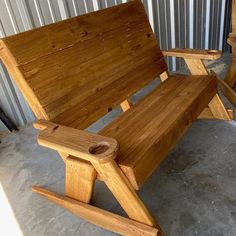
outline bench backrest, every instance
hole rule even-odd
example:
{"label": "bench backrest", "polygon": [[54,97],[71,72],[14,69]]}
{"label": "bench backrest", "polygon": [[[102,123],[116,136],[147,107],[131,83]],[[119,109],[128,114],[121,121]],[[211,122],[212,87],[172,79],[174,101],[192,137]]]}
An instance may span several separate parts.
{"label": "bench backrest", "polygon": [[61,124],[79,128],[85,128],[107,113],[108,109],[118,104],[140,89],[167,69],[165,61],[157,43],[155,36],[150,26],[143,6],[140,0],[131,2],[88,14],[72,18],[2,39],[0,43],[0,55],[9,72],[15,80],[38,118],[48,119]]}

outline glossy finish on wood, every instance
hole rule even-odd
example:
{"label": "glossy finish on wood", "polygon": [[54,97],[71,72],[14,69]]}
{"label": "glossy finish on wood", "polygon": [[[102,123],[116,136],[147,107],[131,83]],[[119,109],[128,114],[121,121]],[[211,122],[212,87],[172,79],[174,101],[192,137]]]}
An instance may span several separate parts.
{"label": "glossy finish on wood", "polygon": [[97,173],[93,166],[88,162],[79,159],[72,156],[70,156],[66,158],[65,173],[65,195],[69,197],[80,201],[86,203],[90,203],[91,200]]}
{"label": "glossy finish on wood", "polygon": [[38,137],[38,143],[43,146],[59,151],[59,152],[66,153],[73,156],[78,157],[84,160],[92,162],[93,161],[106,162],[110,160],[115,158],[119,149],[119,144],[115,139],[91,133],[87,131],[84,131],[68,127],[55,124],[55,127],[51,128],[47,128],[41,131]]}
{"label": "glossy finish on wood", "polygon": [[[127,235],[162,235],[160,228],[148,210],[135,191],[143,184],[209,103],[209,109],[215,118],[228,114],[220,100],[216,95],[217,89],[216,75],[209,75],[200,59],[216,59],[221,55],[217,52],[209,52],[189,49],[166,51],[165,55],[183,56],[195,76],[187,76],[179,75],[168,77],[167,67],[153,32],[150,26],[141,1],[137,0],[125,4],[89,14],[73,18],[3,39],[0,48],[0,56],[40,120],[35,123],[35,127],[41,130],[38,139],[39,144],[58,151],[65,162],[66,170],[65,193],[67,197],[63,197],[38,187],[32,189],[56,203],[91,222],[110,230]],[[89,205],[93,191],[95,178],[102,180],[113,194],[130,219],[127,219]],[[124,112],[98,134],[95,134],[82,130],[103,116],[114,107],[120,105]],[[139,102],[131,107],[128,101],[131,95],[159,76],[163,83]]]}
{"label": "glossy finish on wood", "polygon": [[221,57],[222,53],[221,51],[215,50],[205,50],[197,49],[183,48],[185,49],[179,48],[173,48],[175,49],[166,50],[168,51],[163,51],[163,55],[166,56],[182,57],[186,58],[197,59],[214,60],[218,59]]}
{"label": "glossy finish on wood", "polygon": [[34,186],[32,189],[35,192],[39,194],[76,215],[90,222],[106,229],[122,235],[133,236],[162,236],[161,232],[158,228],[152,227],[124,217],[112,213],[79,201],[54,193],[42,188]]}
{"label": "glossy finish on wood", "polygon": [[163,83],[159,87],[140,102],[102,130],[99,134],[114,138],[119,142],[120,148],[119,154],[116,160],[127,177],[134,187],[138,189],[152,173],[179,139],[207,105],[216,93],[216,78],[213,76],[175,76],[168,79]]}
{"label": "glossy finish on wood", "polygon": [[[119,104],[167,69],[163,56],[157,44],[155,36],[150,26],[141,1],[133,1],[126,4],[117,6],[89,14],[80,16],[19,34],[5,38],[1,41],[2,47],[1,54],[14,58],[10,65],[22,76],[13,76],[27,99],[33,101],[28,101],[38,118],[49,119],[57,123],[81,129],[85,128],[107,113],[108,109]],[[34,97],[27,94],[29,90],[34,92]],[[21,81],[24,81],[25,87],[21,86]],[[46,118],[40,114],[47,114]]]}

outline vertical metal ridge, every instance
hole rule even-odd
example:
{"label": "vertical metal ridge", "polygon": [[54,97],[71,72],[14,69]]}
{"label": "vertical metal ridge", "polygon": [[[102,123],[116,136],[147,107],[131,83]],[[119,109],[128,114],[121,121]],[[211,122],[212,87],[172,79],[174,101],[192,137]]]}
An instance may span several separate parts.
{"label": "vertical metal ridge", "polygon": [[45,23],[41,8],[40,4],[38,0],[33,0],[34,2],[35,7],[37,14],[38,19],[40,23],[40,27],[41,26],[45,25]]}
{"label": "vertical metal ridge", "polygon": [[56,20],[55,11],[53,6],[51,0],[47,0],[47,2],[50,14],[51,18],[53,23],[57,21]]}
{"label": "vertical metal ridge", "polygon": [[19,31],[19,29],[16,18],[15,17],[11,4],[9,0],[4,0],[4,1],[7,11],[8,14],[13,28],[14,29],[14,33],[18,33]]}

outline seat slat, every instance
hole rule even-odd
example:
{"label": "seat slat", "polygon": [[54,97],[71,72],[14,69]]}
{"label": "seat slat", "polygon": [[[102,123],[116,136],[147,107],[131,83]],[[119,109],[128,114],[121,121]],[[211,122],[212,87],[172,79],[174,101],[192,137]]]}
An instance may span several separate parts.
{"label": "seat slat", "polygon": [[175,145],[177,140],[184,134],[187,129],[200,113],[204,107],[206,107],[216,92],[216,81],[213,77],[201,76],[197,76],[187,77],[182,76],[171,78],[166,81],[146,98],[123,115],[105,128],[100,134],[117,139],[120,145],[120,154],[117,161],[127,176],[137,189],[149,176],[160,163],[170,149]]}

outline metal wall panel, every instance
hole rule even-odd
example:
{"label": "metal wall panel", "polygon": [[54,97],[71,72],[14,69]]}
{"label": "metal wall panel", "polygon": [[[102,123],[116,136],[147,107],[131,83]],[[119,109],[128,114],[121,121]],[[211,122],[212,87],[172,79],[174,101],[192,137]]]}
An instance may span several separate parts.
{"label": "metal wall panel", "polygon": [[[161,48],[166,49],[173,47],[183,47],[213,49],[219,49],[230,50],[226,42],[226,38],[230,29],[230,12],[231,0],[143,0],[144,5],[150,21],[151,26],[157,35]],[[64,19],[94,11],[127,2],[127,0],[0,0],[0,37],[4,37],[10,35]],[[0,105],[10,118],[19,126],[23,125],[34,120],[34,116],[19,90],[17,88],[3,66],[0,63]],[[175,70],[183,66],[183,62],[175,58],[171,59],[167,59],[170,70]],[[0,124],[0,130],[4,129],[1,123]]]}

